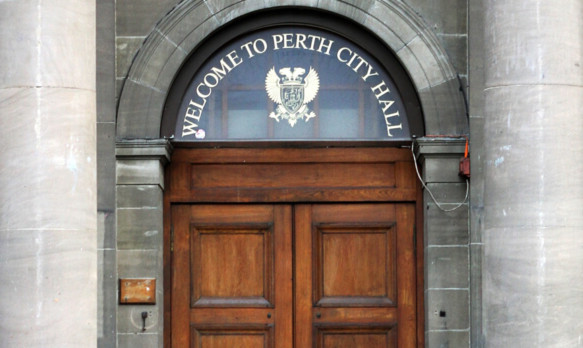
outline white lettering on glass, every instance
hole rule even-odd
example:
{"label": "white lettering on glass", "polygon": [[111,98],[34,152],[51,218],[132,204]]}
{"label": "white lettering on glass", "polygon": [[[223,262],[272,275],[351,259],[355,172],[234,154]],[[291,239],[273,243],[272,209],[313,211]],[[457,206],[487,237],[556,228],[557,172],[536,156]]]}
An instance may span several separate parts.
{"label": "white lettering on glass", "polygon": [[257,38],[240,45],[239,50],[233,50],[224,55],[220,60],[195,82],[196,87],[184,113],[184,119],[182,127],[182,137],[195,135],[208,99],[212,94],[213,90],[236,68],[248,60],[265,53],[270,49],[274,51],[283,50],[300,50],[311,51],[330,56],[335,56],[336,60],[357,74],[369,87],[381,107],[386,127],[388,137],[393,137],[392,130],[402,129],[399,111],[395,102],[391,96],[391,91],[374,66],[352,48],[346,47],[336,48],[334,40],[319,35],[299,33],[286,32],[271,35],[271,39]]}

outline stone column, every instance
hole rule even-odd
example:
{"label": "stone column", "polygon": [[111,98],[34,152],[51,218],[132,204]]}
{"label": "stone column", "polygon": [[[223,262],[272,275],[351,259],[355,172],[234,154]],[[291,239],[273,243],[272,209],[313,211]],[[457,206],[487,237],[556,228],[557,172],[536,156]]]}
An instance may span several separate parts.
{"label": "stone column", "polygon": [[579,0],[485,0],[485,144],[484,233],[483,276],[484,334],[487,347],[583,347],[583,225],[583,68],[583,3]]}
{"label": "stone column", "polygon": [[97,298],[96,291],[96,235],[95,72],[95,0],[20,0],[16,1],[0,1],[0,284],[0,346],[8,347],[96,347]]}

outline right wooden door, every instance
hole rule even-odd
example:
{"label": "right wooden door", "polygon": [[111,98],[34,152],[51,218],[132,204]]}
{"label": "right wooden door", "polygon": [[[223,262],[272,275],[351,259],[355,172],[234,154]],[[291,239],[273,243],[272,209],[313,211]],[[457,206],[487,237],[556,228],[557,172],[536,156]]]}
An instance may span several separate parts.
{"label": "right wooden door", "polygon": [[344,348],[416,347],[416,296],[414,222],[415,204],[315,204],[310,205],[295,205],[294,210],[294,335],[295,347]]}

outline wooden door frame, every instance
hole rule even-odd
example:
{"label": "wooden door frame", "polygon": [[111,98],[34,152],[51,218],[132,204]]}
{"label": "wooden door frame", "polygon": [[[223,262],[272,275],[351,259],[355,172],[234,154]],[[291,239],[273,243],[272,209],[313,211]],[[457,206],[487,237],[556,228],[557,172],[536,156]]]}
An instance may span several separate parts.
{"label": "wooden door frame", "polygon": [[[207,201],[199,196],[205,191],[193,192],[192,187],[177,186],[175,178],[183,176],[190,176],[191,164],[196,163],[201,164],[292,163],[392,163],[396,166],[407,166],[409,177],[396,177],[394,186],[390,187],[360,190],[365,192],[364,196],[350,202],[366,201],[395,203],[404,202],[416,202],[415,247],[416,270],[417,336],[417,347],[424,347],[424,291],[423,196],[422,188],[416,177],[410,150],[390,147],[386,147],[290,148],[281,147],[273,148],[190,148],[183,146],[175,149],[170,164],[166,166],[165,173],[164,210],[164,243],[163,247],[164,273],[164,346],[171,347],[172,253],[172,231],[171,210],[172,204],[215,203],[241,202],[248,203],[273,203],[278,196],[277,202],[300,203],[314,203],[345,202],[347,197],[359,195],[344,189],[319,190],[318,195],[308,187],[298,187],[291,190],[275,189],[275,196],[265,192],[258,195],[249,190],[236,197],[227,198],[234,193],[225,189],[224,200]],[[370,196],[377,189],[380,194]],[[340,190],[345,194],[336,194]],[[273,162],[274,157],[279,160]]]}

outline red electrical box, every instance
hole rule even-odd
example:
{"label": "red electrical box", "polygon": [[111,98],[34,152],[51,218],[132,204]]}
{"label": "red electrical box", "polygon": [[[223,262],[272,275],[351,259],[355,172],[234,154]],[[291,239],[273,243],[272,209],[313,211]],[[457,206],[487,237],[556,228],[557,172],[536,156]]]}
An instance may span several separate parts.
{"label": "red electrical box", "polygon": [[459,168],[459,175],[468,178],[470,178],[470,158],[468,157],[463,157],[460,159]]}

